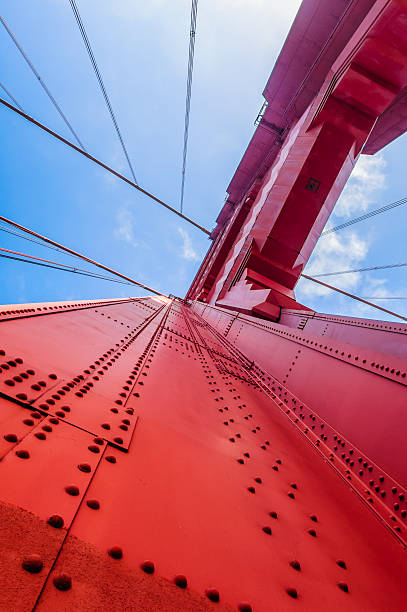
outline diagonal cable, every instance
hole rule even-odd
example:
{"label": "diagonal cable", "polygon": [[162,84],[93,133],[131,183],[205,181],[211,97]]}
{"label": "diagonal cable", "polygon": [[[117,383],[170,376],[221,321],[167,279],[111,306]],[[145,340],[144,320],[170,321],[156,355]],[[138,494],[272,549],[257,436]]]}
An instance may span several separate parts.
{"label": "diagonal cable", "polygon": [[[5,29],[13,41],[19,51],[34,74],[38,80],[43,89],[51,101],[61,117],[79,145],[81,149],[86,150],[73,128],[43,80],[22,47],[17,40],[14,34],[3,17],[0,14],[0,20]],[[18,105],[17,105],[20,109],[22,108]]]}
{"label": "diagonal cable", "polygon": [[116,132],[131,172],[134,181],[137,185],[137,180],[124,142],[111,104],[98,66],[96,61],[84,26],[77,6],[75,0],[69,0],[76,20],[85,45],[88,54],[106,104],[108,109]]}
{"label": "diagonal cable", "polygon": [[24,110],[14,97],[10,92],[5,86],[4,84],[0,82],[0,87],[14,103],[19,109],[23,111]]}
{"label": "diagonal cable", "polygon": [[[15,260],[40,266],[77,274],[121,284],[131,285],[132,283],[123,280],[123,281],[86,270],[57,262],[46,260],[23,253],[13,251],[6,249],[0,248],[0,257],[3,258]],[[9,255],[3,254],[5,253],[9,253]]]}
{"label": "diagonal cable", "polygon": [[100,268],[105,271],[122,279],[145,289],[157,295],[165,295],[160,292],[141,283],[128,276],[124,275],[117,271],[108,267],[103,264],[92,259],[81,253],[77,252],[42,235],[13,221],[2,216],[0,216],[0,220],[14,227],[51,245],[56,247],[69,254],[77,257]]}
{"label": "diagonal cable", "polygon": [[386,205],[377,209],[372,210],[358,217],[349,220],[339,225],[332,228],[328,229],[321,233],[321,237],[344,229],[349,226],[355,224],[392,209],[404,204],[407,203],[407,198],[404,198]]}
{"label": "diagonal cable", "polygon": [[196,24],[198,0],[192,0],[191,13],[190,34],[187,79],[185,112],[183,152],[183,156],[181,182],[181,188],[180,209],[181,213],[183,209],[185,181],[186,165],[188,143],[189,123],[192,86],[193,65],[194,59]]}
{"label": "diagonal cable", "polygon": [[319,278],[323,277],[339,275],[355,273],[367,271],[381,270],[386,269],[405,267],[407,266],[407,262],[398,263],[378,266],[366,267],[358,269],[345,270],[334,272],[323,273],[315,275],[314,274],[314,278]]}
{"label": "diagonal cable", "polygon": [[301,274],[301,277],[311,281],[332,290],[370,306],[381,311],[401,319],[407,322],[407,317],[403,316],[399,314],[384,308],[365,299],[328,284],[322,281],[318,280],[314,277],[309,276],[305,274]]}
{"label": "diagonal cable", "polygon": [[204,233],[210,236],[211,231],[200,225],[188,217],[184,215],[176,209],[138,185],[130,179],[108,166],[73,143],[60,135],[10,103],[0,97],[0,104],[22,117],[32,124],[37,126],[45,132],[79,153],[83,156],[126,183],[149,198],[156,202],[200,230]]}

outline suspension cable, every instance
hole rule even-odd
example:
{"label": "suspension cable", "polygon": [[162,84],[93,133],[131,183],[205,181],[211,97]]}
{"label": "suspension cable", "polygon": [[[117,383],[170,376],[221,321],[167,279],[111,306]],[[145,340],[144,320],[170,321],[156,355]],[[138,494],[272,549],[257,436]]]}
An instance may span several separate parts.
{"label": "suspension cable", "polygon": [[4,84],[0,82],[0,87],[6,94],[14,103],[19,109],[23,111],[24,110],[15,98],[5,86]]}
{"label": "suspension cable", "polygon": [[12,235],[37,244],[43,247],[62,253],[65,253],[60,249],[52,246],[42,242],[40,240],[36,240],[25,235],[3,226],[0,226],[0,231],[2,231]]}
{"label": "suspension cable", "polygon": [[407,322],[407,317],[403,316],[364,299],[353,294],[349,293],[334,286],[328,284],[313,277],[309,276],[305,274],[301,274],[301,277],[314,282],[320,285],[330,289],[363,303],[379,310],[403,320]]}
{"label": "suspension cable", "polygon": [[148,197],[199,229],[207,235],[211,235],[210,231],[197,223],[160,199],[138,185],[126,177],[102,162],[60,135],[11,104],[2,98],[0,98],[0,103],[43,130],[52,136],[78,152],[85,157],[95,163],[131,186]]}
{"label": "suspension cable", "polygon": [[134,182],[137,183],[137,180],[124,142],[111,104],[98,66],[93,52],[82,20],[77,6],[75,0],[70,0],[71,7],[75,17],[78,26],[89,57],[101,90],[107,107],[109,112],[116,132],[131,172]]}
{"label": "suspension cable", "polygon": [[1,14],[0,16],[0,20],[4,27],[28,65],[36,77],[43,89],[61,117],[79,145],[81,149],[86,150],[73,128],[43,80],[37,71],[29,58],[22,47],[17,40],[14,34]]}
{"label": "suspension cable", "polygon": [[319,278],[323,277],[339,275],[355,273],[367,271],[371,271],[378,270],[398,268],[407,266],[407,262],[403,262],[399,263],[377,266],[367,267],[356,269],[346,270],[328,273],[323,273],[315,275],[314,274],[314,278]]}
{"label": "suspension cable", "polygon": [[58,243],[49,238],[46,237],[17,223],[2,216],[0,216],[0,220],[42,240],[72,255],[74,255],[114,275],[119,277],[124,280],[141,287],[157,295],[163,296],[164,294],[141,283],[106,266],[96,261],[91,259],[84,255]]}
{"label": "suspension cable", "polygon": [[[131,283],[126,281],[122,281],[83,269],[44,259],[2,248],[0,248],[0,257],[6,258],[42,266],[63,271],[70,272],[86,276],[122,284],[131,285]],[[9,253],[13,255],[6,255],[2,253]]]}
{"label": "suspension cable", "polygon": [[368,213],[347,221],[339,225],[332,228],[328,229],[321,233],[320,237],[339,231],[349,226],[360,222],[387,211],[404,204],[407,203],[407,198],[403,198],[403,199],[393,202],[382,207],[368,212]]}
{"label": "suspension cable", "polygon": [[185,178],[188,140],[190,108],[192,88],[192,81],[194,57],[195,42],[196,24],[198,0],[192,0],[191,11],[190,34],[188,63],[187,76],[186,99],[185,108],[184,131],[183,158],[181,184],[181,188],[180,211],[182,212],[183,208],[184,196]]}

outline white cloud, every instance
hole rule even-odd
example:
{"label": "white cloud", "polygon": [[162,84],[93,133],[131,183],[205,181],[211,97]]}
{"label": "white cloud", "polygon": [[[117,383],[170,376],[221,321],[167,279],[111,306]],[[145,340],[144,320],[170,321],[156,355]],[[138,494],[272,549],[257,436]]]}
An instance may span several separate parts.
{"label": "white cloud", "polygon": [[[351,269],[364,260],[368,252],[368,242],[354,232],[344,236],[333,233],[326,236],[318,243],[306,272],[308,275],[313,276],[320,274]],[[360,273],[356,273],[332,277],[325,277],[320,280],[328,283],[332,283],[343,289],[350,289],[356,287],[360,280]],[[302,285],[302,293],[306,295],[324,295],[329,294],[332,290],[308,281]]]}
{"label": "white cloud", "polygon": [[134,233],[133,226],[134,221],[131,212],[125,209],[120,209],[117,215],[118,227],[114,231],[115,237],[128,243],[135,247],[139,247],[139,243],[136,240]]}
{"label": "white cloud", "polygon": [[350,179],[336,205],[334,211],[334,216],[349,217],[361,212],[365,212],[376,199],[376,194],[385,187],[386,177],[384,170],[386,166],[386,162],[382,154],[374,156],[360,156],[354,168]]}
{"label": "white cloud", "polygon": [[200,261],[201,257],[198,254],[193,247],[191,238],[186,230],[178,226],[178,231],[181,237],[183,242],[182,247],[182,257],[187,260],[192,261]]}
{"label": "white cloud", "polygon": [[[369,252],[370,240],[363,235],[363,231],[354,230],[328,234],[320,239],[306,268],[306,273],[311,276],[361,267]],[[386,161],[380,153],[374,157],[368,156],[362,156],[358,159],[349,181],[337,203],[333,214],[337,217],[347,219],[367,210],[376,200],[377,193],[385,187],[386,177],[384,170],[386,166]],[[344,275],[320,278],[321,280],[345,290],[353,290],[358,289],[356,293],[368,295],[374,288],[386,291],[383,286],[385,282],[381,279],[376,279],[374,287],[364,273],[353,273]],[[305,280],[299,286],[299,293],[305,297],[332,295],[332,290]],[[331,219],[327,227],[332,227],[333,223]]]}

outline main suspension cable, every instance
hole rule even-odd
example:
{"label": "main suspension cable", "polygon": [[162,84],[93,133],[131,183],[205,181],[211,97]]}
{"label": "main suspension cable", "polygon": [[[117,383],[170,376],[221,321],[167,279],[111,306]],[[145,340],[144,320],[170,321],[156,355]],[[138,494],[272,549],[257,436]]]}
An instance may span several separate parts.
{"label": "main suspension cable", "polygon": [[403,316],[364,299],[355,295],[333,286],[318,280],[314,277],[309,276],[305,274],[301,274],[301,277],[314,282],[329,289],[333,290],[346,296],[356,300],[374,308],[403,320],[407,322],[407,317]]}
{"label": "main suspension cable", "polygon": [[2,24],[13,41],[17,48],[36,77],[43,89],[61,117],[79,145],[81,149],[85,150],[84,146],[77,135],[75,131],[58,104],[43,80],[20,44],[12,31],[3,17],[0,14],[0,20]]}
{"label": "main suspension cable", "polygon": [[320,238],[331,233],[337,232],[352,225],[392,209],[404,204],[407,203],[407,198],[403,198],[403,199],[393,202],[382,207],[368,212],[368,213],[347,221],[339,225],[332,228],[328,229],[321,233]]}
{"label": "main suspension cable", "polygon": [[91,259],[84,255],[58,243],[40,234],[17,223],[2,216],[0,216],[0,220],[42,240],[72,255],[74,255],[114,275],[119,277],[124,280],[141,287],[157,295],[163,296],[164,294],[143,284],[104,265],[96,261]]}
{"label": "main suspension cable", "polygon": [[107,107],[109,112],[116,132],[131,172],[134,182],[137,183],[137,180],[124,142],[112,107],[99,69],[93,52],[83,23],[77,6],[75,0],[70,0],[71,7],[73,12],[89,57],[101,90]]}
{"label": "main suspension cable", "polygon": [[52,130],[32,117],[11,104],[2,98],[0,98],[0,103],[43,130],[66,145],[78,152],[85,157],[95,163],[148,197],[169,210],[178,216],[194,226],[206,234],[211,235],[210,231],[197,223],[160,199],[144,189],[126,177],[91,155],[84,150],[78,147],[73,143]]}
{"label": "main suspension cable", "polygon": [[191,11],[190,34],[188,63],[187,76],[186,99],[185,109],[184,130],[183,157],[181,181],[181,189],[180,210],[182,213],[184,198],[185,178],[188,140],[189,126],[190,108],[192,88],[192,81],[194,57],[196,26],[197,10],[198,0],[192,0]]}

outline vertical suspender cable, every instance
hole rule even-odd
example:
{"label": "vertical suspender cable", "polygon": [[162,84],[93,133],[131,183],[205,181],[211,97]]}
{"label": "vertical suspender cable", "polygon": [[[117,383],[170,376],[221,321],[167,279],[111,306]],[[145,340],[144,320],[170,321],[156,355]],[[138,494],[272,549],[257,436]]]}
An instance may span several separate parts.
{"label": "vertical suspender cable", "polygon": [[123,139],[111,104],[94,55],[90,43],[77,6],[75,0],[70,0],[70,3],[81,34],[88,54],[102,93],[120,143],[128,164],[131,174],[135,183],[137,184],[137,180]]}
{"label": "vertical suspender cable", "polygon": [[181,213],[183,210],[185,179],[186,165],[188,141],[190,108],[192,87],[192,80],[194,56],[197,10],[198,0],[192,0],[189,49],[188,67],[187,74],[186,100],[185,111],[184,139],[183,148],[183,159],[182,164],[181,187],[180,209]]}

